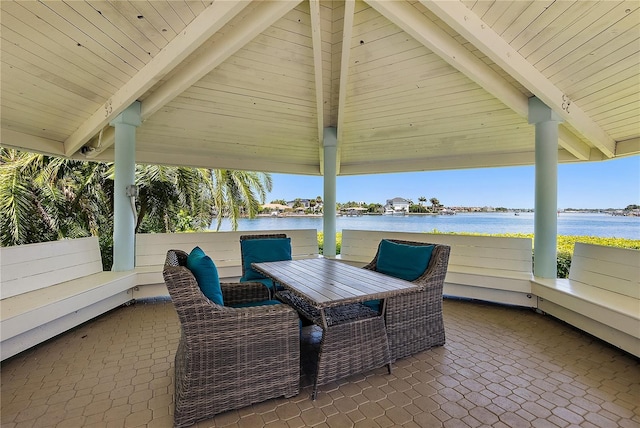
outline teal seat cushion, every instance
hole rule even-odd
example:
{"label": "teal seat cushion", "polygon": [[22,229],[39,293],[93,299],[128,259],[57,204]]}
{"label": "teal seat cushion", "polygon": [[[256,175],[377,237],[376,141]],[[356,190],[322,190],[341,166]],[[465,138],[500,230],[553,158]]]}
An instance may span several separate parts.
{"label": "teal seat cushion", "polygon": [[363,302],[364,305],[372,309],[377,312],[380,312],[381,300],[370,300],[372,301],[367,301]]}
{"label": "teal seat cushion", "polygon": [[277,300],[265,300],[263,301],[258,301],[239,304],[233,305],[231,305],[232,307],[237,308],[254,307],[261,306],[276,305],[281,304],[283,303]]}
{"label": "teal seat cushion", "polygon": [[292,260],[291,251],[291,238],[267,238],[263,239],[252,239],[241,241],[241,250],[242,254],[244,275],[241,277],[240,282],[244,282],[262,279],[267,279],[264,275],[252,269],[251,264],[261,262],[268,262],[288,260]]}
{"label": "teal seat cushion", "polygon": [[429,263],[434,246],[416,246],[397,243],[387,240],[382,240],[380,244],[376,266],[376,270],[382,273],[409,281],[413,281],[422,275],[425,271]]}
{"label": "teal seat cushion", "polygon": [[195,247],[190,253],[187,258],[187,267],[193,274],[203,294],[210,300],[219,305],[224,305],[222,292],[218,272],[213,260],[208,256],[204,252],[200,247]]}

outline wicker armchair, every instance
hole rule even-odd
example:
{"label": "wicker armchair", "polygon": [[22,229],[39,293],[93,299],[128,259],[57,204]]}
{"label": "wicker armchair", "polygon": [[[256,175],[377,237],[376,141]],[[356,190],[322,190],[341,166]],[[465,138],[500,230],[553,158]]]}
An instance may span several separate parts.
{"label": "wicker armchair", "polygon": [[[442,309],[443,287],[445,276],[447,271],[450,247],[445,245],[389,239],[390,241],[401,244],[421,246],[434,245],[432,255],[425,272],[412,282],[420,285],[421,291],[387,299],[386,306],[385,320],[392,360],[396,360],[445,343],[445,334]],[[379,252],[378,252],[372,261],[363,268],[375,271]]]}
{"label": "wicker armchair", "polygon": [[[168,250],[163,275],[181,324],[181,336],[175,359],[175,400],[174,423],[176,427],[184,427],[212,417],[216,414],[280,396],[291,397],[299,394],[300,370],[299,319],[296,311],[285,304],[239,308],[217,305],[205,297],[200,290],[194,277],[186,266],[187,253],[180,250]],[[269,299],[268,291],[261,283],[221,283],[225,304],[229,305]]]}

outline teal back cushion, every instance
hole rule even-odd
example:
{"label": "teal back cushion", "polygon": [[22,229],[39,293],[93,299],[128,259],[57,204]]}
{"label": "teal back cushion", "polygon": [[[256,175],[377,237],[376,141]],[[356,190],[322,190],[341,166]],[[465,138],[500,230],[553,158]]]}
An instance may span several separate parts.
{"label": "teal back cushion", "polygon": [[434,246],[416,246],[397,243],[387,240],[382,240],[379,247],[378,257],[376,266],[376,270],[382,273],[409,281],[413,281],[424,273],[429,263]]}
{"label": "teal back cushion", "polygon": [[241,241],[241,248],[243,263],[244,274],[240,280],[241,282],[266,278],[262,274],[250,268],[252,263],[291,260],[291,238],[266,238],[264,239],[251,239]]}
{"label": "teal back cushion", "polygon": [[195,247],[190,253],[187,258],[187,267],[193,274],[200,288],[205,296],[216,304],[223,305],[223,299],[218,272],[213,260],[208,256],[204,252],[200,247]]}

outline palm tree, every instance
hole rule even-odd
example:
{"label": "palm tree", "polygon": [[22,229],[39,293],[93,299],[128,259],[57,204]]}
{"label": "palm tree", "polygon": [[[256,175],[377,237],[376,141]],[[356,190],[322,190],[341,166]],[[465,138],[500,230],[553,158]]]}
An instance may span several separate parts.
{"label": "palm tree", "polygon": [[[101,244],[109,245],[113,227],[113,165],[102,163],[63,159],[2,148],[0,152],[0,230],[2,234],[1,245],[6,246],[93,235],[100,236]],[[136,183],[139,187],[138,208],[139,212],[136,232],[165,232],[181,230],[200,230],[208,228],[216,216],[218,230],[224,216],[230,217],[234,231],[241,211],[254,218],[272,185],[271,176],[265,173],[225,170],[215,170],[147,165],[136,165]]]}
{"label": "palm tree", "polygon": [[427,200],[427,198],[423,196],[418,197],[419,203],[422,207],[424,204]]}
{"label": "palm tree", "polygon": [[6,246],[53,240],[65,237],[73,238],[98,234],[98,230],[104,228],[111,220],[107,196],[109,187],[104,178],[105,165],[101,164],[62,159],[8,149],[0,149],[0,229],[2,233],[1,245]]}
{"label": "palm tree", "polygon": [[432,198],[431,197],[430,202],[432,206],[432,212],[435,212],[438,206],[439,208],[440,204],[440,203],[438,199],[436,198]]}
{"label": "palm tree", "polygon": [[[211,178],[209,170],[205,169],[151,165],[136,165],[136,176],[135,181],[139,188],[139,195],[136,202],[138,211],[137,223],[135,229],[136,233],[141,232],[169,232],[205,229],[210,226],[213,219]],[[110,171],[113,178],[113,167]]]}
{"label": "palm tree", "polygon": [[264,203],[266,197],[266,193],[272,191],[272,180],[270,174],[257,172],[230,170],[211,170],[213,197],[214,207],[216,211],[217,225],[216,230],[219,230],[223,217],[226,216],[231,220],[233,230],[237,230],[241,210],[252,219],[259,213],[260,205]]}

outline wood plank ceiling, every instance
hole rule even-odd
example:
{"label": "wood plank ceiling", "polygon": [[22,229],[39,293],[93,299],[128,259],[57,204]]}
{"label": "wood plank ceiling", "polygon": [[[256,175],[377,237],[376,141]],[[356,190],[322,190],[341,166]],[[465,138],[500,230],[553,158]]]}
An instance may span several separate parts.
{"label": "wood plank ceiling", "polygon": [[534,163],[534,127],[528,123],[528,99],[535,95],[565,120],[560,127],[559,158],[561,162],[597,161],[640,153],[640,1],[503,1],[481,0],[444,1],[408,0],[324,1],[163,1],[0,1],[1,47],[0,143],[4,146],[82,159],[114,160],[113,129],[108,123],[131,103],[140,100],[144,123],[137,129],[136,162],[305,174],[321,174],[323,128],[337,128],[340,175],[521,165]]}

